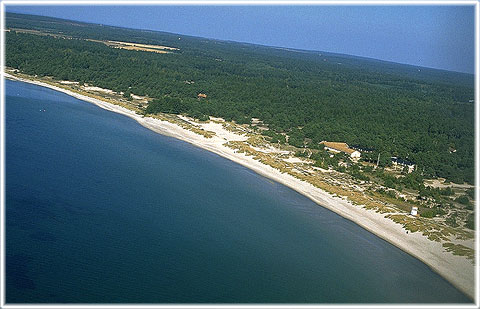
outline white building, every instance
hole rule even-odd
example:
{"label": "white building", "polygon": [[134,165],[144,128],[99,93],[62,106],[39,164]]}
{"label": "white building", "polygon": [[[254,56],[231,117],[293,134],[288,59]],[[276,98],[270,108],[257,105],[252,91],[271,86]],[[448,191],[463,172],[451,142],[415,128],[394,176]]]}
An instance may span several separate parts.
{"label": "white building", "polygon": [[417,216],[418,214],[418,207],[412,207],[410,215],[411,214],[413,216]]}
{"label": "white building", "polygon": [[414,171],[416,166],[414,163],[408,161],[395,157],[391,157],[391,160],[394,167],[397,168],[397,166],[404,167],[408,168],[407,169],[407,173],[410,173]]}

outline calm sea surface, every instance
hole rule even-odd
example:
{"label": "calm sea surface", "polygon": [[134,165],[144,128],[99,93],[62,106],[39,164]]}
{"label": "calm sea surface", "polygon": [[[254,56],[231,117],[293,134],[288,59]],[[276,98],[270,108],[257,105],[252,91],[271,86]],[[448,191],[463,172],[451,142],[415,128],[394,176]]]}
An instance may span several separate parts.
{"label": "calm sea surface", "polygon": [[234,302],[251,303],[470,302],[465,296],[421,262],[349,221],[319,206],[300,194],[221,157],[181,141],[151,132],[131,119],[49,89],[18,82],[6,81],[6,303],[128,303],[226,303]]}

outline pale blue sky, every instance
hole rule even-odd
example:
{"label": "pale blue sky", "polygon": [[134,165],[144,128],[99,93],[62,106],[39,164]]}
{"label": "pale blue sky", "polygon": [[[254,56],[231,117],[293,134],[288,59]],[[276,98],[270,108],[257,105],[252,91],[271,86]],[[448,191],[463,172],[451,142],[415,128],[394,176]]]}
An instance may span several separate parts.
{"label": "pale blue sky", "polygon": [[40,15],[133,28],[156,30],[212,38],[254,43],[266,45],[342,53],[422,66],[470,73],[474,73],[474,6],[327,6],[321,5],[305,6],[160,6],[43,6],[7,6],[7,11]]}

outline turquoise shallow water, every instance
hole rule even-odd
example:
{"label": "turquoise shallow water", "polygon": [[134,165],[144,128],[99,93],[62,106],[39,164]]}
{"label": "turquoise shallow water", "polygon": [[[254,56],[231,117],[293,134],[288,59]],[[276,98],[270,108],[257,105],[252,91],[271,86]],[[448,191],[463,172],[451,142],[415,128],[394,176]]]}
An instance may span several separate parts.
{"label": "turquoise shallow water", "polygon": [[153,133],[127,117],[106,111],[53,90],[18,82],[6,81],[6,303],[282,303],[469,302],[468,298],[418,260],[347,220],[319,206],[300,194],[221,157],[178,140]]}

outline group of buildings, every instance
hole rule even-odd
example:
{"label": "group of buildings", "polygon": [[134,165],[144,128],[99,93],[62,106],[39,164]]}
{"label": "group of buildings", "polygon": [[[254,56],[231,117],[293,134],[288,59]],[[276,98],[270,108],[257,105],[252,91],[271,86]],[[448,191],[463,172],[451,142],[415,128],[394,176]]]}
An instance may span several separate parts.
{"label": "group of buildings", "polygon": [[[342,152],[348,155],[352,161],[358,161],[361,156],[361,152],[371,152],[374,150],[368,148],[354,147],[356,146],[350,147],[347,143],[339,142],[332,142],[322,141],[320,144],[324,145],[325,149],[334,153],[338,153]],[[397,157],[391,157],[391,161],[395,169],[398,168],[406,168],[406,171],[409,173],[413,172],[417,166],[414,163]]]}
{"label": "group of buildings", "polygon": [[392,163],[395,168],[399,167],[402,168],[406,168],[408,173],[410,173],[414,171],[416,167],[416,165],[412,162],[395,157],[391,157]]}
{"label": "group of buildings", "polygon": [[[361,150],[364,150],[364,152],[372,152],[374,149],[366,149],[354,146],[349,148],[349,144],[338,142],[328,142],[324,141],[319,144],[324,145],[325,149],[334,153],[338,153],[342,152],[347,154],[354,161],[358,161],[361,156]],[[406,168],[408,173],[414,172],[416,165],[412,162],[401,159],[397,157],[391,157],[392,165],[393,163],[394,168],[400,167],[402,168]],[[418,217],[419,215],[418,211],[418,207],[411,207],[410,215],[414,217]]]}

